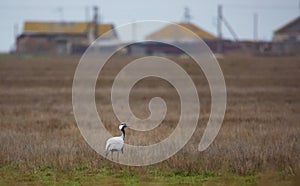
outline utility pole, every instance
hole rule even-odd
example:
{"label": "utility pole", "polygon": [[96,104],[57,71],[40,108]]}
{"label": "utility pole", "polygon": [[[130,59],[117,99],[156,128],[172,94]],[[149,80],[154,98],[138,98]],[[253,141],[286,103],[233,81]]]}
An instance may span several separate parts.
{"label": "utility pole", "polygon": [[98,7],[96,6],[94,6],[94,20],[93,18],[94,26],[94,39],[97,39],[98,35]]}
{"label": "utility pole", "polygon": [[219,39],[222,39],[222,16],[223,18],[222,13],[222,5],[218,5],[218,14],[217,27],[217,31]]}
{"label": "utility pole", "polygon": [[218,11],[217,26],[218,41],[217,50],[218,53],[222,53],[223,49],[222,44],[222,22],[223,18],[222,11],[222,5],[218,5]]}
{"label": "utility pole", "polygon": [[299,12],[300,14],[300,0],[298,6]]}
{"label": "utility pole", "polygon": [[191,19],[190,10],[188,7],[185,7],[184,10],[184,21],[187,23],[189,23]]}
{"label": "utility pole", "polygon": [[254,41],[257,41],[258,39],[258,14],[256,13],[254,13],[253,22],[253,37]]}

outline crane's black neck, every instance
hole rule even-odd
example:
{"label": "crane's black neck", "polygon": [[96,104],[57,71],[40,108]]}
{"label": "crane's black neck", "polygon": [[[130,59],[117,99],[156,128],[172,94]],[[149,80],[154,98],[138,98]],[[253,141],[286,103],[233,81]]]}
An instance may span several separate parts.
{"label": "crane's black neck", "polygon": [[122,135],[121,136],[124,141],[125,138],[125,132],[124,128],[121,129]]}

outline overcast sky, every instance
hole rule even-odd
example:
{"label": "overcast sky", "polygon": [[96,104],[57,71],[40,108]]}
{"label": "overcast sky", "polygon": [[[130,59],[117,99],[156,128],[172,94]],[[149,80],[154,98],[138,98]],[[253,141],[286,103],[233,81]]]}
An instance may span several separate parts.
{"label": "overcast sky", "polygon": [[[299,0],[252,0],[248,1],[234,0],[155,0],[148,1],[144,0],[129,0],[125,1],[121,0],[54,0],[49,1],[35,0],[1,0],[0,12],[1,26],[1,35],[0,52],[8,52],[14,45],[14,30],[17,30],[19,35],[22,31],[24,21],[30,20],[35,21],[84,21],[92,18],[92,6],[96,5],[100,7],[101,17],[102,21],[108,23],[112,23],[117,26],[134,21],[147,20],[160,20],[178,22],[183,20],[184,7],[189,7],[192,18],[191,21],[199,26],[216,35],[217,4],[222,4],[224,16],[241,39],[253,39],[253,17],[254,13],[258,14],[259,21],[258,28],[258,38],[264,40],[268,40],[272,39],[273,31],[300,15],[299,6]],[[120,34],[123,40],[128,40],[132,38],[132,34],[131,33]],[[224,28],[223,33],[226,38],[231,39],[230,33]],[[136,28],[137,33],[142,28]],[[91,10],[87,15],[87,8]],[[149,33],[154,29],[149,28]]]}

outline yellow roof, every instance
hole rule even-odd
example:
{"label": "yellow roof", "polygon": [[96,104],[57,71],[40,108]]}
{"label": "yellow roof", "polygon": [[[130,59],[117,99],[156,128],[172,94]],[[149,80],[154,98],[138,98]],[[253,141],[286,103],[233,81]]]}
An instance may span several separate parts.
{"label": "yellow roof", "polygon": [[[93,31],[94,27],[93,28],[92,23],[86,22],[25,22],[24,28],[24,32],[27,33],[49,34],[81,34],[85,33],[89,31]],[[98,27],[98,36],[114,28],[112,24],[99,24]]]}
{"label": "yellow roof", "polygon": [[177,28],[177,26],[170,24],[172,25],[168,25],[155,32],[151,34],[146,37],[148,39],[181,39],[192,38],[194,37],[193,33],[195,34],[201,38],[204,39],[216,39],[216,36],[202,29],[191,23],[177,23],[176,25],[182,26],[183,27],[187,29],[192,31],[194,33],[186,32],[181,30]]}

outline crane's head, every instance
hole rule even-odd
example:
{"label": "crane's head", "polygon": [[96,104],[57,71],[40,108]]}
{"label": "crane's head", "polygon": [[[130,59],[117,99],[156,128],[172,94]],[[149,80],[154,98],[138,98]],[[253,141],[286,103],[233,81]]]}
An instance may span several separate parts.
{"label": "crane's head", "polygon": [[122,122],[119,126],[119,130],[122,130],[127,127],[127,126],[125,122]]}

